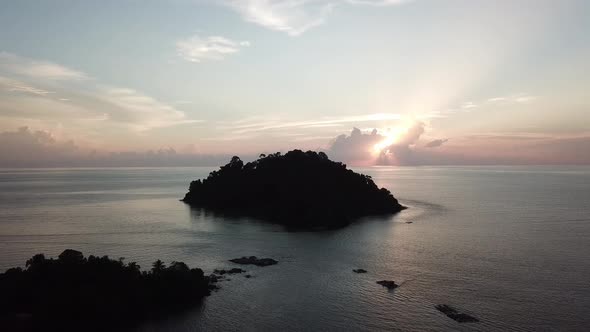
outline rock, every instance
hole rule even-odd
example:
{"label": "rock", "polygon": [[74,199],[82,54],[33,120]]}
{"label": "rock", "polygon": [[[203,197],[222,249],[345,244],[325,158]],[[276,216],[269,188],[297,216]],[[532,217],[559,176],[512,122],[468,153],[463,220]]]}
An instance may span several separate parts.
{"label": "rock", "polygon": [[454,308],[448,305],[444,304],[440,304],[435,306],[435,308],[444,314],[448,317],[460,323],[479,322],[479,319],[476,318],[468,314],[459,312]]}
{"label": "rock", "polygon": [[245,275],[245,278],[249,278],[253,277],[249,274]]}
{"label": "rock", "polygon": [[353,272],[358,273],[367,273],[367,271],[363,269],[353,269]]}
{"label": "rock", "polygon": [[245,270],[238,268],[233,268],[229,270],[220,269],[222,270],[216,269],[215,268],[214,273],[219,275],[230,274],[242,273],[246,272]]}
{"label": "rock", "polygon": [[395,281],[389,280],[380,280],[382,281],[377,281],[376,283],[381,285],[389,289],[390,290],[394,289],[400,286],[396,284]]}
{"label": "rock", "polygon": [[245,256],[240,258],[230,259],[229,261],[237,264],[248,265],[265,266],[274,265],[278,263],[279,262],[271,258],[260,258],[260,259],[255,256],[245,257]]}
{"label": "rock", "polygon": [[414,222],[410,221],[408,221],[404,223],[408,224],[412,224]]}

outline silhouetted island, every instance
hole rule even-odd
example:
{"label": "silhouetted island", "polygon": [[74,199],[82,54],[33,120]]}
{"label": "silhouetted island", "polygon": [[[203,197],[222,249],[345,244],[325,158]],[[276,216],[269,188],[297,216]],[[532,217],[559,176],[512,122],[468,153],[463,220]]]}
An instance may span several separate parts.
{"label": "silhouetted island", "polygon": [[172,262],[168,267],[159,260],[154,262],[150,271],[141,271],[139,265],[134,262],[125,264],[122,258],[118,260],[111,259],[107,256],[99,257],[93,256],[85,257],[78,251],[67,249],[56,259],[48,259],[42,254],[37,254],[27,261],[25,270],[19,267],[9,269],[0,275],[0,331],[38,329],[47,330],[57,326],[61,330],[73,328],[81,330],[87,330],[107,325],[111,330],[144,318],[152,317],[184,309],[196,304],[214,288],[201,269],[195,268],[191,269],[183,262]]}
{"label": "silhouetted island", "polygon": [[293,150],[283,155],[279,152],[274,154],[261,155],[259,159],[245,164],[239,157],[234,156],[229,163],[210,173],[207,179],[192,181],[183,201],[191,206],[204,208],[225,213],[257,217],[293,227],[337,227],[346,225],[362,216],[389,214],[397,213],[405,208],[397,200],[386,188],[378,188],[370,176],[356,173],[346,167],[343,163],[331,161],[324,152]]}

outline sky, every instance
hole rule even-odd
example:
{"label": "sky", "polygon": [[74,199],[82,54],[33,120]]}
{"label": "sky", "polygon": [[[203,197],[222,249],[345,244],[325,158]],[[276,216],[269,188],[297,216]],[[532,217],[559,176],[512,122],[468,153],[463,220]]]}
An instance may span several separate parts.
{"label": "sky", "polygon": [[172,166],[217,165],[234,154],[249,159],[260,154],[295,149],[325,151],[331,158],[354,165],[590,164],[590,2],[585,0],[513,0],[186,0],[20,1],[0,0],[0,167],[127,166]]}

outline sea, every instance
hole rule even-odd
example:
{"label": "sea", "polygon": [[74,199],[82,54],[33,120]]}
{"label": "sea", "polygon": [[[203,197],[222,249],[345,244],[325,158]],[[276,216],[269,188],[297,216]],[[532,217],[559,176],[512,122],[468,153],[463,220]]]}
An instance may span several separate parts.
{"label": "sea", "polygon": [[[244,256],[270,257],[280,261],[277,265],[265,267],[242,266],[252,278],[234,274],[199,305],[184,312],[144,322],[135,327],[137,331],[526,331],[590,331],[590,166],[479,166],[475,167],[375,167],[354,169],[372,176],[377,184],[390,190],[408,209],[390,217],[366,218],[342,229],[321,231],[295,231],[250,218],[226,218],[204,210],[192,209],[180,201],[192,180],[206,177],[214,168],[92,168],[66,169],[0,169],[0,270],[23,265],[27,259],[38,252],[54,257],[67,248],[78,249],[86,255],[107,255],[139,263],[143,269],[149,269],[154,260],[181,261],[210,273],[215,269],[235,267],[228,259]],[[457,323],[434,308],[438,304],[448,304],[479,319],[479,323]],[[401,287],[390,291],[375,282],[384,279],[396,281]],[[358,267],[367,270],[365,274],[353,273]]]}

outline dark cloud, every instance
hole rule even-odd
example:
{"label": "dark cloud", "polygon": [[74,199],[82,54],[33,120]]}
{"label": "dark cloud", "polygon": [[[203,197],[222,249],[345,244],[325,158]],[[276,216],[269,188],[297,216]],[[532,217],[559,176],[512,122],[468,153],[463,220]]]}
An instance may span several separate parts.
{"label": "dark cloud", "polygon": [[448,141],[448,139],[435,139],[425,144],[424,147],[429,148],[434,148],[439,147]]}
{"label": "dark cloud", "polygon": [[26,127],[20,127],[17,131],[11,132],[0,132],[0,166],[7,167],[18,167],[22,166],[31,167],[40,167],[45,165],[45,163],[54,163],[61,160],[68,160],[74,157],[78,151],[78,147],[71,141],[59,142],[53,137],[51,133],[43,131],[33,131]]}
{"label": "dark cloud", "polygon": [[375,129],[370,133],[363,133],[359,128],[354,128],[349,136],[343,134],[335,138],[328,149],[328,153],[331,159],[352,163],[361,164],[372,164],[375,157],[371,150],[374,145],[382,141],[385,137],[381,135]]}

